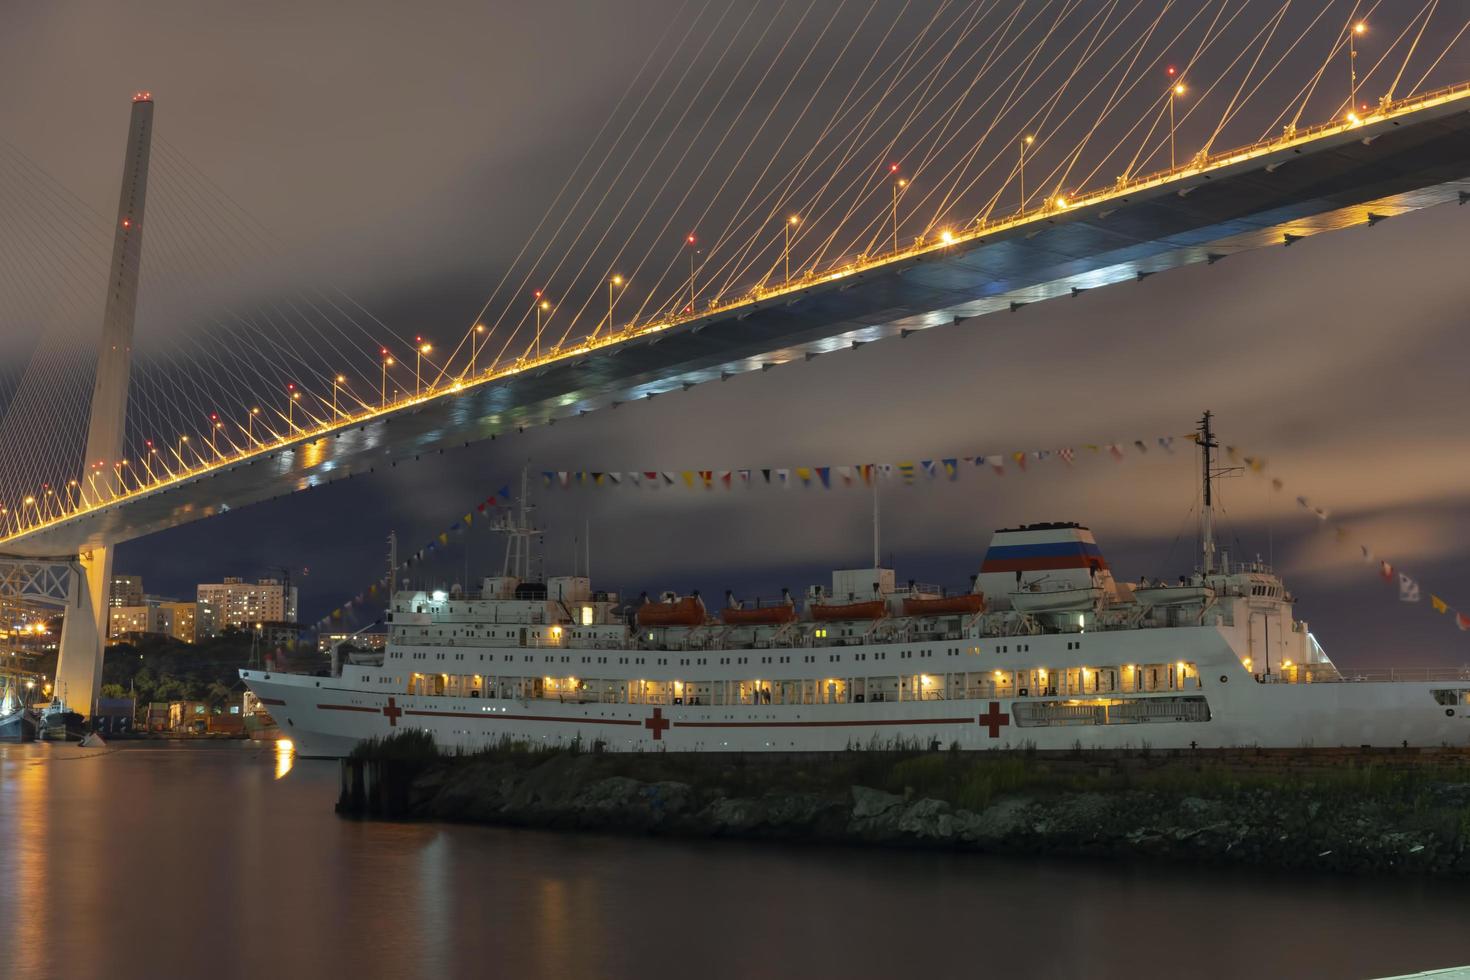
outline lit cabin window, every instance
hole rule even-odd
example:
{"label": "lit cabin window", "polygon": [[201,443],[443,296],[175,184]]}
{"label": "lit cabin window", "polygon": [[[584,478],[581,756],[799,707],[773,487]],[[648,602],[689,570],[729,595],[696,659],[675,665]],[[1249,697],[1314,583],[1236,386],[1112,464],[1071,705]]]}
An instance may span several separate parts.
{"label": "lit cabin window", "polygon": [[589,606],[583,606],[581,614],[581,622],[583,626],[588,626],[592,625],[594,612],[593,608]]}

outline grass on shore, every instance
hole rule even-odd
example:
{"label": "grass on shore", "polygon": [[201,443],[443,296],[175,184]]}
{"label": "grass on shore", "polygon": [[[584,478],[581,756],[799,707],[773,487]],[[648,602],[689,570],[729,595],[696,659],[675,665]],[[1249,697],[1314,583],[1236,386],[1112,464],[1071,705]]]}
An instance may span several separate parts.
{"label": "grass on shore", "polygon": [[1051,797],[1081,793],[1111,793],[1140,790],[1177,798],[1193,796],[1229,800],[1255,795],[1290,797],[1323,805],[1373,801],[1413,813],[1444,806],[1440,793],[1445,785],[1470,783],[1468,764],[1391,765],[1380,756],[1348,757],[1300,770],[1230,765],[1210,757],[1149,760],[1147,765],[1124,765],[1078,753],[1063,759],[1024,752],[964,752],[896,742],[810,756],[793,755],[589,752],[581,743],[553,749],[509,740],[472,753],[443,753],[427,732],[406,731],[358,745],[351,757],[421,771],[441,766],[488,765],[528,770],[556,760],[586,759],[588,778],[623,776],[646,782],[675,781],[738,798],[791,791],[826,796],[846,795],[852,786],[864,786],[914,798],[938,798],[963,809],[980,810],[1004,795]]}

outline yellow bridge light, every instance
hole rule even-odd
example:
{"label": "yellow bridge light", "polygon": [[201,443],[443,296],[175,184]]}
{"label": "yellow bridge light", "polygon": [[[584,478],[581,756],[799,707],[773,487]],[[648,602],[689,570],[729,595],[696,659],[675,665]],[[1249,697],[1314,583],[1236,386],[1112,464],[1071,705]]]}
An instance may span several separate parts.
{"label": "yellow bridge light", "polygon": [[1186,90],[1185,86],[1181,82],[1174,87],[1173,91],[1176,96],[1181,96],[1185,94]]}
{"label": "yellow bridge light", "polygon": [[1355,24],[1353,29],[1355,34],[1361,35],[1366,32],[1366,22],[1360,21]]}
{"label": "yellow bridge light", "polygon": [[953,233],[949,229],[945,229],[940,234],[941,242],[946,245],[953,243],[954,239]]}

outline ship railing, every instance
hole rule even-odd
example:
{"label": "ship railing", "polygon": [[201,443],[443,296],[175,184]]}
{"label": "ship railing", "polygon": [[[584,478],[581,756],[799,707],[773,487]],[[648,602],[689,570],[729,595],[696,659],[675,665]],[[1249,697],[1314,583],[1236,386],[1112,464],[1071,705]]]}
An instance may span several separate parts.
{"label": "ship railing", "polygon": [[1342,668],[1327,664],[1309,664],[1277,668],[1271,676],[1272,681],[1279,683],[1400,683],[1423,682],[1470,682],[1470,666],[1455,668]]}

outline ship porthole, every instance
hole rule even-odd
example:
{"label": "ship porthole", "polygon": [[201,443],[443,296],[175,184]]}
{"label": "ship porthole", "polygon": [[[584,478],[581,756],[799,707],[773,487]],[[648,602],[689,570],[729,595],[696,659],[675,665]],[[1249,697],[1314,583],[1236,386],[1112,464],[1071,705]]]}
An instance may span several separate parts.
{"label": "ship porthole", "polygon": [[1223,684],[1228,682],[1228,675],[1220,675],[1220,682]]}
{"label": "ship porthole", "polygon": [[1445,713],[1447,717],[1454,717],[1456,711],[1452,708],[1446,708]]}

